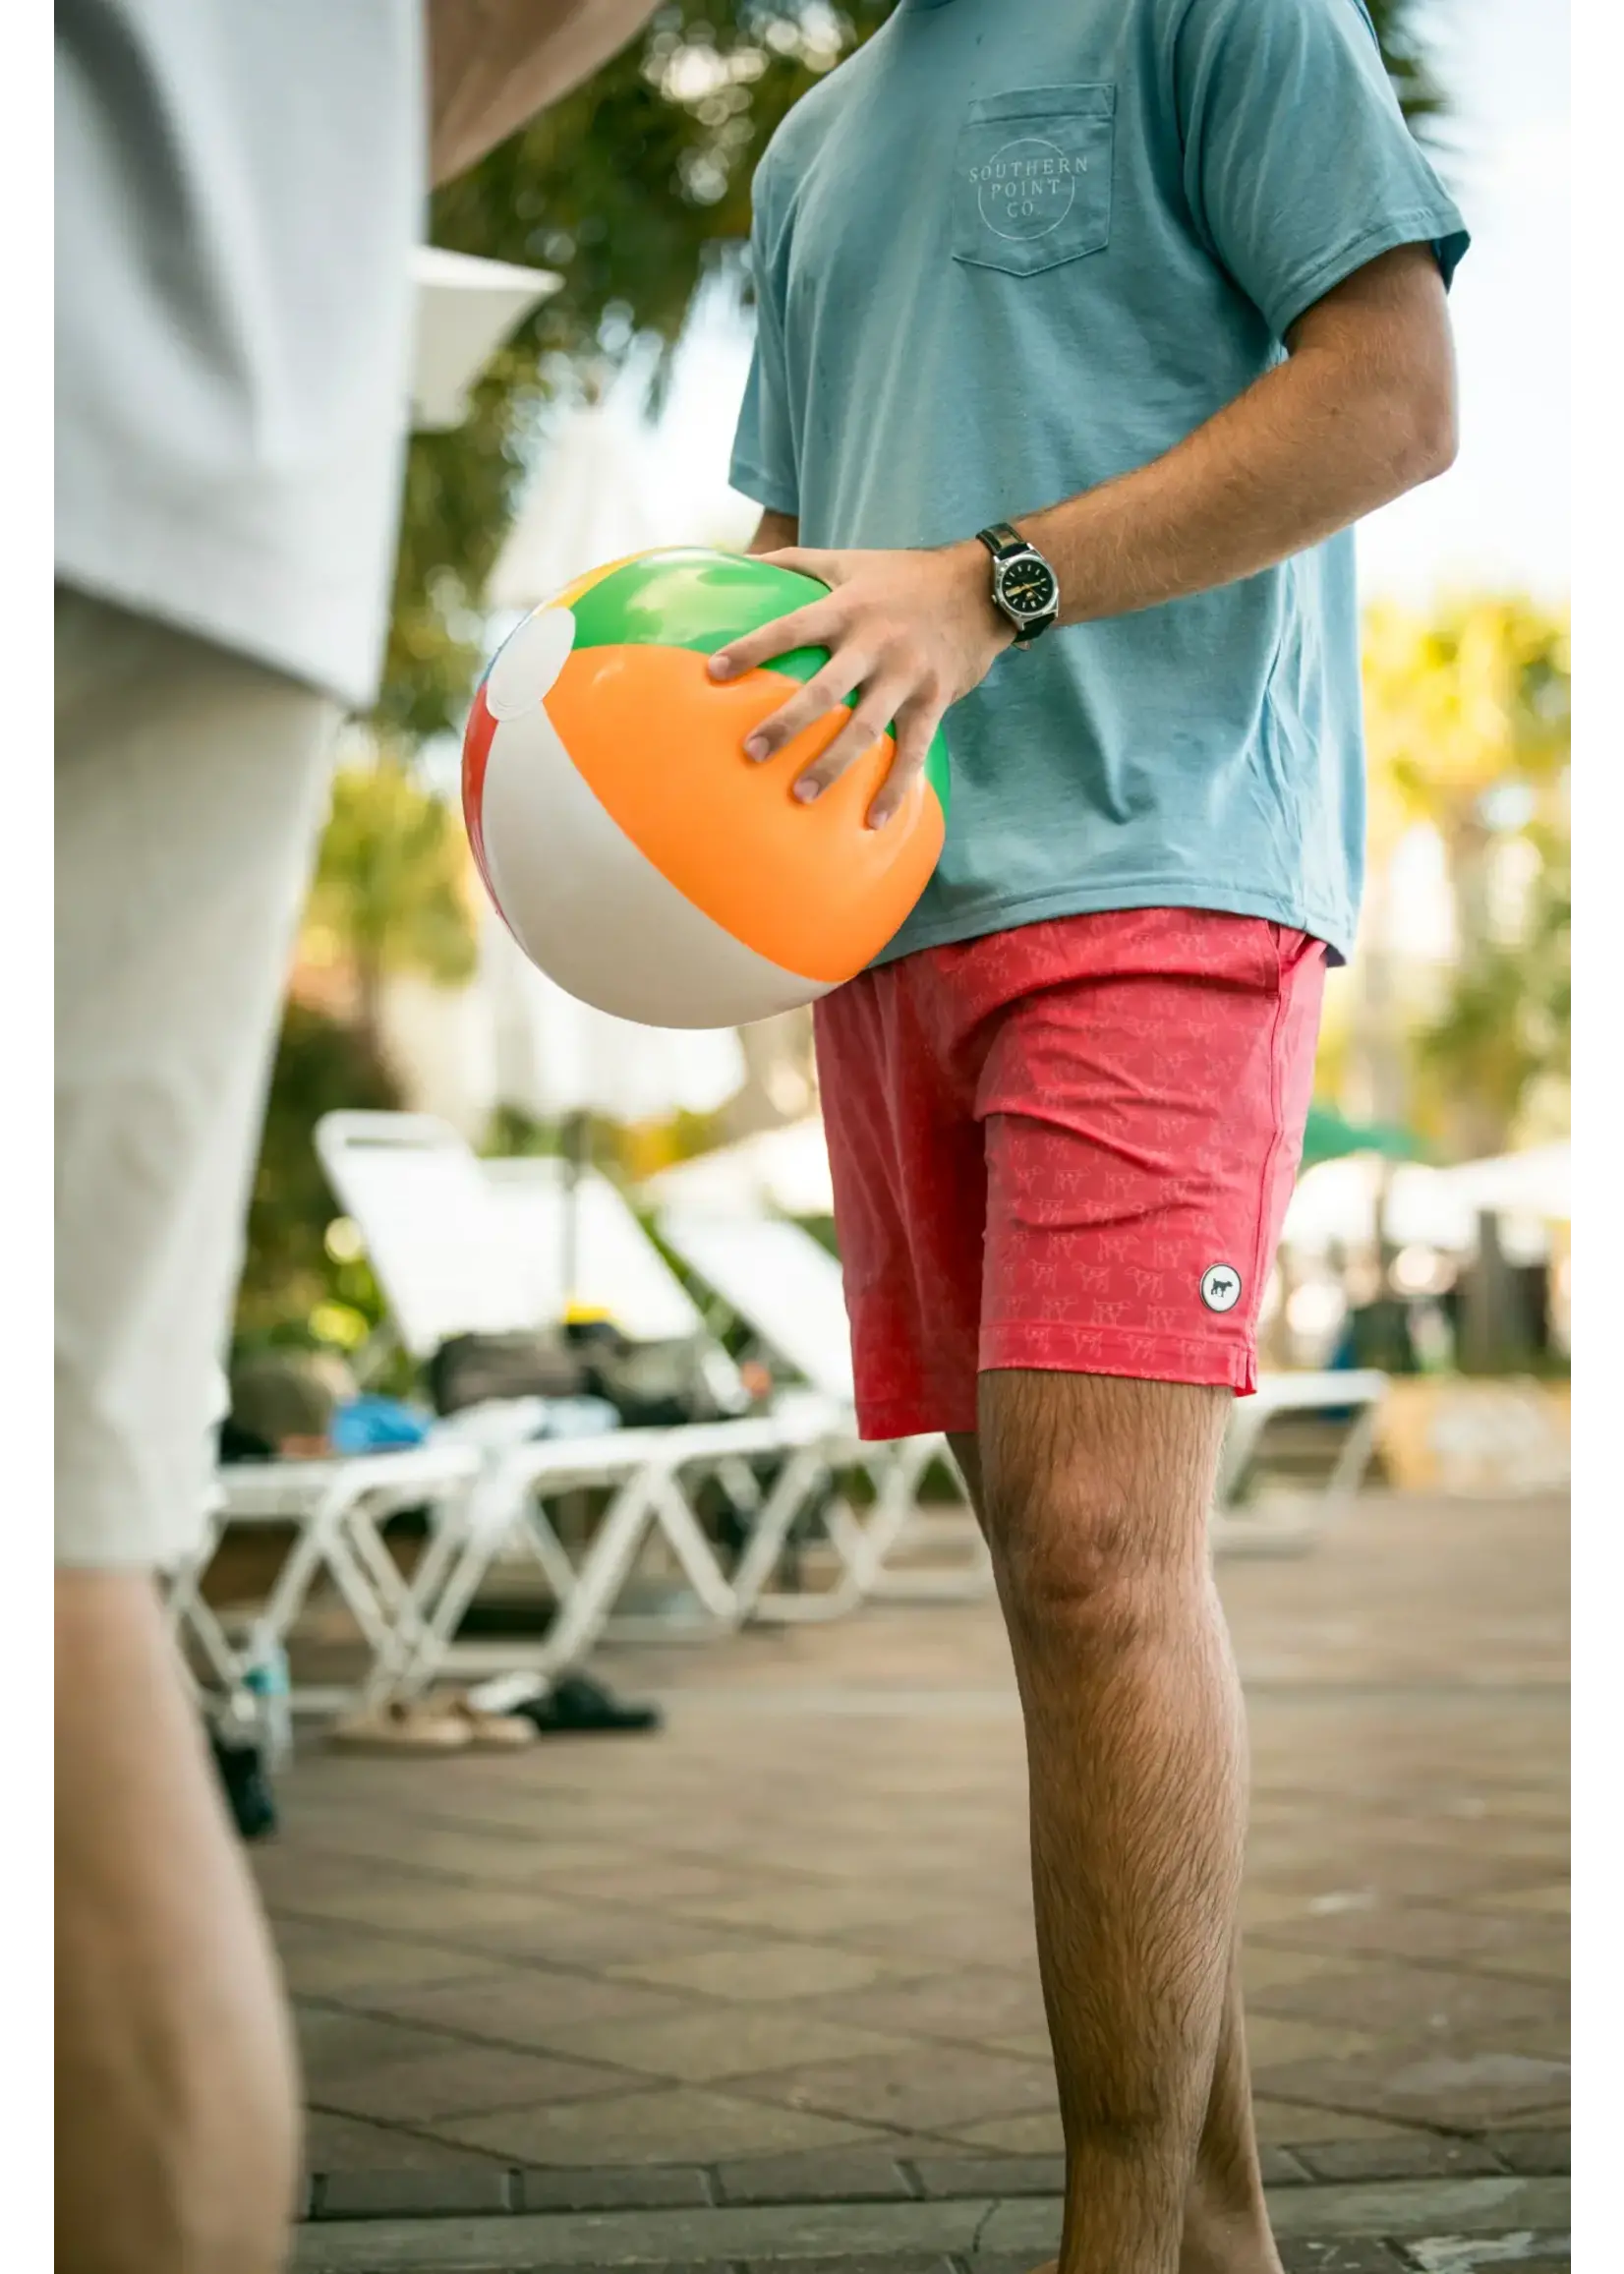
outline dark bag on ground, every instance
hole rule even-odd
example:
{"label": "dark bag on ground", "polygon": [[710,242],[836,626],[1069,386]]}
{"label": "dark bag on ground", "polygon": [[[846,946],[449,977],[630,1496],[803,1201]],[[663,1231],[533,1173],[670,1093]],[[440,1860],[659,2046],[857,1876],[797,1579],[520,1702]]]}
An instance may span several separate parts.
{"label": "dark bag on ground", "polygon": [[532,1397],[566,1398],[587,1394],[588,1384],[580,1355],[561,1338],[538,1332],[487,1333],[470,1332],[453,1336],[440,1345],[427,1365],[427,1383],[435,1410],[442,1418],[487,1401]]}
{"label": "dark bag on ground", "polygon": [[751,1401],[731,1362],[705,1337],[688,1337],[648,1342],[633,1341],[609,1322],[593,1321],[568,1328],[570,1348],[582,1368],[584,1391],[612,1405],[624,1426],[634,1428],[676,1428],[687,1424],[732,1418],[746,1411]]}

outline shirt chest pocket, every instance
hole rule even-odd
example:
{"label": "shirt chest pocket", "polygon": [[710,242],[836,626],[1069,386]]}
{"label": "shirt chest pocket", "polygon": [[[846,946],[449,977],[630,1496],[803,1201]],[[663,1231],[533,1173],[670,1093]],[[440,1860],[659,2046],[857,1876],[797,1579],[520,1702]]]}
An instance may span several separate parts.
{"label": "shirt chest pocket", "polygon": [[971,101],[957,139],[953,196],[953,250],[957,261],[1017,276],[1030,275],[1105,249],[1110,239],[1116,87],[1110,83],[1012,91]]}

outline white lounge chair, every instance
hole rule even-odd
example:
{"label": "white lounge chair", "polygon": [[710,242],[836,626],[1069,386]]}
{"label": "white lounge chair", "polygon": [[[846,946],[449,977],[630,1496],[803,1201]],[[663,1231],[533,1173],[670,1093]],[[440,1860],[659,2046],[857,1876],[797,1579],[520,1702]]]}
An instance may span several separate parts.
{"label": "white lounge chair", "polygon": [[[1326,1520],[1348,1504],[1369,1467],[1386,1377],[1376,1371],[1263,1375],[1256,1396],[1233,1404],[1209,1534],[1215,1553],[1283,1553],[1308,1546]],[[853,1394],[848,1330],[838,1261],[805,1228],[784,1219],[667,1209],[658,1218],[662,1238],[752,1331],[849,1414]],[[925,1437],[891,1445],[863,1445],[858,1453],[876,1484],[876,1504],[857,1545],[836,1536],[846,1568],[841,1588],[869,1595],[915,1597],[921,1591],[983,1592],[992,1582],[978,1533],[970,1568],[935,1585],[889,1564],[916,1523],[917,1489],[926,1469],[946,1454],[941,1438]],[[1272,1422],[1286,1414],[1350,1416],[1330,1472],[1317,1492],[1247,1499],[1243,1493]],[[734,1581],[742,1594],[760,1582],[756,1568],[741,1568]],[[751,1548],[765,1558],[775,1553],[774,1542],[762,1531]]]}
{"label": "white lounge chair", "polygon": [[[743,1608],[691,1509],[692,1481],[767,1455],[808,1455],[829,1422],[823,1408],[803,1405],[770,1415],[668,1429],[615,1430],[588,1438],[509,1443],[488,1452],[480,1483],[433,1544],[414,1582],[417,1642],[395,1686],[418,1689],[448,1664],[458,1622],[493,1564],[512,1553],[534,1558],[559,1600],[559,1614],[542,1645],[494,1645],[498,1662],[546,1678],[580,1661],[605,1630],[652,1534],[661,1533],[684,1572],[709,1633],[736,1626]],[[556,1322],[556,1293],[548,1284],[562,1249],[520,1221],[535,1202],[493,1177],[454,1130],[428,1116],[343,1113],[326,1116],[317,1129],[317,1148],[335,1193],[360,1230],[401,1342],[421,1362],[455,1333],[530,1331]],[[548,1502],[592,1486],[609,1488],[611,1499],[579,1565],[570,1559],[548,1513]],[[626,1252],[613,1212],[588,1179],[586,1261],[602,1256],[623,1277]],[[680,1313],[665,1295],[665,1317],[681,1329],[699,1317],[676,1286]],[[493,1649],[458,1644],[458,1663],[492,1658]],[[648,1631],[645,1624],[620,1618],[616,1633]],[[655,1296],[646,1284],[637,1300],[645,1309]]]}
{"label": "white lounge chair", "polygon": [[[767,1595],[764,1590],[783,1552],[796,1510],[782,1511],[777,1536],[765,1521],[759,1524],[733,1583],[756,1615],[797,1619],[832,1614],[871,1596],[911,1601],[975,1599],[992,1591],[991,1561],[966,1503],[955,1517],[921,1513],[918,1492],[927,1472],[939,1463],[959,1483],[944,1437],[931,1435],[884,1443],[862,1443],[855,1432],[849,1332],[838,1260],[809,1233],[790,1220],[673,1209],[663,1210],[657,1222],[665,1243],[751,1332],[844,1417],[843,1465],[863,1469],[873,1487],[873,1505],[861,1521],[838,1503],[830,1535],[842,1568],[837,1587],[821,1596]],[[893,1561],[904,1545],[923,1545],[933,1532],[951,1545],[955,1558],[946,1568],[899,1569]]]}
{"label": "white lounge chair", "polygon": [[[252,1668],[286,1643],[319,1578],[330,1579],[371,1654],[363,1695],[382,1685],[418,1649],[421,1631],[416,1594],[383,1544],[382,1527],[396,1513],[428,1506],[443,1525],[452,1523],[479,1476],[480,1460],[472,1448],[446,1444],[341,1459],[232,1464],[218,1469],[208,1529],[196,1551],[166,1577],[165,1594],[171,1627],[196,1650],[213,1678],[230,1696],[244,1695]],[[292,1526],[295,1539],[263,1603],[234,1632],[203,1598],[203,1581],[223,1540],[234,1530]],[[293,1698],[302,1710],[340,1706],[353,1692],[303,1688]]]}
{"label": "white lounge chair", "polygon": [[[1263,1373],[1254,1397],[1234,1401],[1220,1468],[1213,1522],[1215,1552],[1273,1554],[1301,1551],[1311,1545],[1326,1523],[1347,1510],[1363,1481],[1372,1460],[1388,1376],[1374,1370]],[[1266,1467],[1266,1446],[1273,1423],[1291,1416],[1337,1419],[1333,1452],[1316,1487],[1251,1496],[1247,1489],[1254,1472]]]}
{"label": "white lounge chair", "polygon": [[[564,1163],[552,1156],[521,1156],[485,1161],[482,1169],[494,1191],[510,1247],[539,1317],[560,1317],[567,1304],[584,1312],[601,1312],[635,1341],[700,1338],[703,1364],[720,1403],[745,1396],[739,1371],[677,1275],[638,1221],[622,1193],[608,1178],[589,1170],[570,1178]],[[798,1492],[800,1502],[828,1474],[818,1450],[823,1439],[847,1433],[846,1399],[815,1391],[778,1401],[776,1425],[795,1473],[775,1480],[774,1506],[787,1508]],[[761,1517],[767,1498],[741,1450],[717,1465],[716,1473],[736,1507]],[[742,1616],[755,1614],[762,1594],[760,1548],[748,1555],[732,1581]]]}

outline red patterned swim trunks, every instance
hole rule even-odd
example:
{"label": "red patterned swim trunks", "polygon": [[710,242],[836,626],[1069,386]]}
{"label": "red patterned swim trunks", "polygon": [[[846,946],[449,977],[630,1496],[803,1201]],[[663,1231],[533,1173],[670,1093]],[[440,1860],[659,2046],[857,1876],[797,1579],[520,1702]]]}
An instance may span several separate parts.
{"label": "red patterned swim trunks", "polygon": [[908,956],[864,974],[817,1006],[818,1052],[862,1431],[869,1438],[974,1429],[981,1370],[1035,1368],[1255,1389],[1257,1312],[1298,1166],[1310,1090],[1325,962],[1321,943],[1267,920],[1190,910],[1147,909],[1060,918]]}

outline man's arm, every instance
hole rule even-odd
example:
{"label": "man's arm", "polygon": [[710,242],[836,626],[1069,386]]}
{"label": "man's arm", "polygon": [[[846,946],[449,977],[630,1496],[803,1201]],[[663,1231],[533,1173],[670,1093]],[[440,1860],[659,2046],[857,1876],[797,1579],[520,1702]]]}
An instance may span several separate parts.
{"label": "man's arm", "polygon": [[[1015,515],[1016,527],[1055,563],[1066,624],[1131,612],[1249,576],[1321,540],[1447,468],[1455,452],[1454,365],[1445,291],[1429,247],[1400,247],[1357,271],[1291,325],[1288,358],[1175,447],[1145,467],[1044,510]],[[869,814],[877,827],[896,811],[947,708],[979,682],[1014,635],[991,602],[988,555],[972,536],[941,551],[846,553],[788,549],[783,560],[834,587],[830,596],[737,642],[712,659],[712,672],[725,678],[804,644],[829,647],[832,660],[749,739],[749,754],[766,758],[856,691],[852,720],[797,784],[797,794],[814,796],[897,722],[897,757]]]}
{"label": "man's arm", "polygon": [[457,176],[553,101],[577,86],[629,42],[653,14],[656,0],[428,0],[431,177],[436,185]]}
{"label": "man's arm", "polygon": [[798,518],[769,509],[764,509],[748,550],[750,554],[759,556],[796,547],[799,541]]}
{"label": "man's arm", "polygon": [[1288,334],[1289,356],[1180,444],[1150,465],[1048,510],[1020,517],[1020,532],[1054,563],[1061,586],[1063,624],[1130,612],[1249,576],[1324,539],[1448,468],[1456,449],[1455,372],[1445,291],[1430,247],[1408,245],[1373,262],[1305,313]]}

